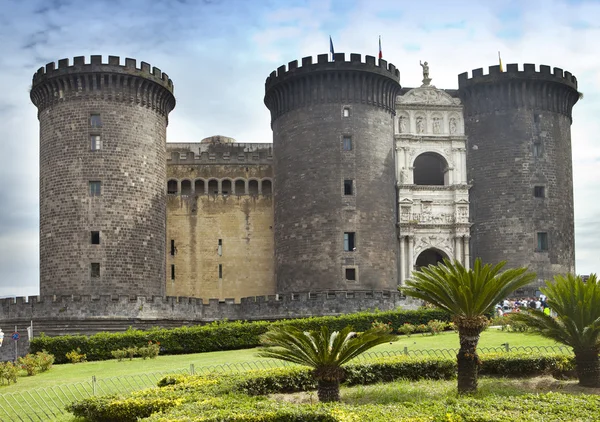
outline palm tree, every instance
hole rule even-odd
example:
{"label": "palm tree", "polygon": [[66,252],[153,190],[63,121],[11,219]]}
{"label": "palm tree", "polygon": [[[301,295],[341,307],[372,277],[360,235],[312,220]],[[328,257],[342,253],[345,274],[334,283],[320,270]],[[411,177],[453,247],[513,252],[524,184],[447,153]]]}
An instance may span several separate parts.
{"label": "palm tree", "polygon": [[452,262],[445,259],[436,266],[421,267],[419,271],[414,271],[412,277],[400,291],[409,296],[424,300],[450,313],[459,333],[460,348],[457,355],[458,377],[458,390],[459,394],[476,392],[477,388],[477,378],[480,361],[476,351],[480,334],[488,325],[487,315],[497,303],[510,295],[513,291],[530,283],[535,277],[535,273],[527,273],[527,268],[515,268],[501,272],[505,262],[493,266],[489,264],[482,265],[481,260],[477,259],[472,269],[467,269],[457,261]]}
{"label": "palm tree", "polygon": [[322,326],[320,330],[310,331],[303,331],[294,327],[274,327],[261,336],[261,342],[264,346],[258,354],[258,356],[278,359],[311,367],[318,386],[318,397],[321,402],[331,402],[340,400],[339,391],[344,372],[342,366],[360,354],[377,345],[396,340],[396,336],[390,333],[388,328],[372,328],[362,333],[358,334],[352,331],[352,327],[346,327],[340,331],[331,332],[327,326]]}
{"label": "palm tree", "polygon": [[569,274],[565,276],[556,275],[554,281],[546,281],[546,287],[541,289],[542,293],[546,295],[548,307],[556,313],[556,318],[533,309],[527,309],[523,312],[511,315],[511,319],[521,321],[535,329],[542,335],[573,348],[579,384],[586,387],[600,387],[600,281],[594,273],[584,282],[581,277]]}

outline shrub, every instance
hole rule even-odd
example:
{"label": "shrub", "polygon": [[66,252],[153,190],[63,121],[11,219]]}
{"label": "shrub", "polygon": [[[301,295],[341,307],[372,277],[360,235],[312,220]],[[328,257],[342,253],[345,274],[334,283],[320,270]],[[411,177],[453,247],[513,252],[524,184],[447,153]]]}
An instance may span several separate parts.
{"label": "shrub", "polygon": [[77,350],[72,350],[65,355],[66,359],[70,362],[75,364],[76,363],[86,362],[86,354],[82,353],[80,348],[77,348]]}
{"label": "shrub", "polygon": [[429,332],[429,329],[427,325],[425,324],[420,324],[416,326],[415,327],[415,331],[416,333],[420,333],[423,335],[424,335]]}
{"label": "shrub", "polygon": [[120,362],[128,356],[128,351],[125,349],[121,349],[117,350],[111,351],[111,355]]}
{"label": "shrub", "polygon": [[147,359],[148,358],[153,359],[157,357],[160,351],[160,343],[153,343],[150,341],[147,346],[138,348],[138,353],[143,359]]}
{"label": "shrub", "polygon": [[33,354],[30,353],[23,357],[18,357],[18,363],[26,372],[28,376],[32,376],[38,374],[36,373],[44,372],[50,369],[54,361],[54,356],[44,351]]}
{"label": "shrub", "polygon": [[416,327],[412,324],[408,323],[404,323],[399,327],[397,331],[401,334],[403,334],[407,336],[408,337],[410,337],[413,332],[414,334]]}
{"label": "shrub", "polygon": [[447,326],[447,323],[442,321],[436,320],[432,320],[427,323],[427,326],[429,331],[432,335],[436,335],[445,330]]}
{"label": "shrub", "polygon": [[18,374],[20,369],[18,365],[17,365],[12,362],[8,361],[9,362],[0,362],[0,378],[3,384],[6,381],[8,385],[12,382],[16,383]]}
{"label": "shrub", "polygon": [[69,336],[51,337],[43,335],[32,340],[30,346],[32,352],[47,350],[56,356],[56,363],[67,363],[66,353],[79,349],[91,361],[111,359],[113,350],[146,347],[149,341],[160,343],[160,352],[165,355],[239,349],[256,347],[260,345],[259,336],[267,331],[273,325],[289,325],[305,330],[314,330],[326,324],[331,330],[339,330],[350,324],[357,331],[364,331],[370,328],[374,320],[390,322],[392,327],[398,327],[405,323],[416,324],[424,324],[433,319],[448,322],[449,316],[446,312],[435,309],[408,311],[399,310],[382,312],[364,312],[334,317],[317,317],[269,322],[264,321],[248,322],[236,321],[232,322],[224,321],[203,325],[165,329],[157,328],[145,331],[131,329],[120,333],[100,333],[90,336]]}

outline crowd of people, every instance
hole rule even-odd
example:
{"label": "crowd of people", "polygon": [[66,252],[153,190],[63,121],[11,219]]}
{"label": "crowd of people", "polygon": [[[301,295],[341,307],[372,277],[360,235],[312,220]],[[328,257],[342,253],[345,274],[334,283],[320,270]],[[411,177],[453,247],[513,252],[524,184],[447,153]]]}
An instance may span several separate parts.
{"label": "crowd of people", "polygon": [[497,305],[496,309],[496,313],[498,316],[502,316],[507,313],[520,312],[524,308],[530,308],[539,310],[543,311],[546,315],[551,315],[551,311],[547,304],[545,295],[541,295],[538,297],[516,298],[512,299],[506,299],[501,303]]}

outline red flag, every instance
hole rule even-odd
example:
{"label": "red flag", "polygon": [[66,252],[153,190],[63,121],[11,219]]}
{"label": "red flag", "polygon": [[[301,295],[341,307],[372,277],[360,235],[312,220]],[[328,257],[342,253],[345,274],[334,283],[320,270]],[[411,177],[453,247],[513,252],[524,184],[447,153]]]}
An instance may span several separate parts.
{"label": "red flag", "polygon": [[379,35],[379,53],[378,58],[381,59],[382,59],[382,53],[381,42],[381,38]]}

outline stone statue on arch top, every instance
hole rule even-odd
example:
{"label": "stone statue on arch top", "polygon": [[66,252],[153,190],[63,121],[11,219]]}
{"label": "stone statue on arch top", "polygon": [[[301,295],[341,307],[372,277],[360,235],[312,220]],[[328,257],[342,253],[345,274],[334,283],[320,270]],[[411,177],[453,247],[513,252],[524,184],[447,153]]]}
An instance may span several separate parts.
{"label": "stone statue on arch top", "polygon": [[431,79],[429,76],[429,66],[427,61],[423,62],[420,59],[420,64],[423,69],[423,81],[422,79],[423,85],[421,86],[429,86]]}

